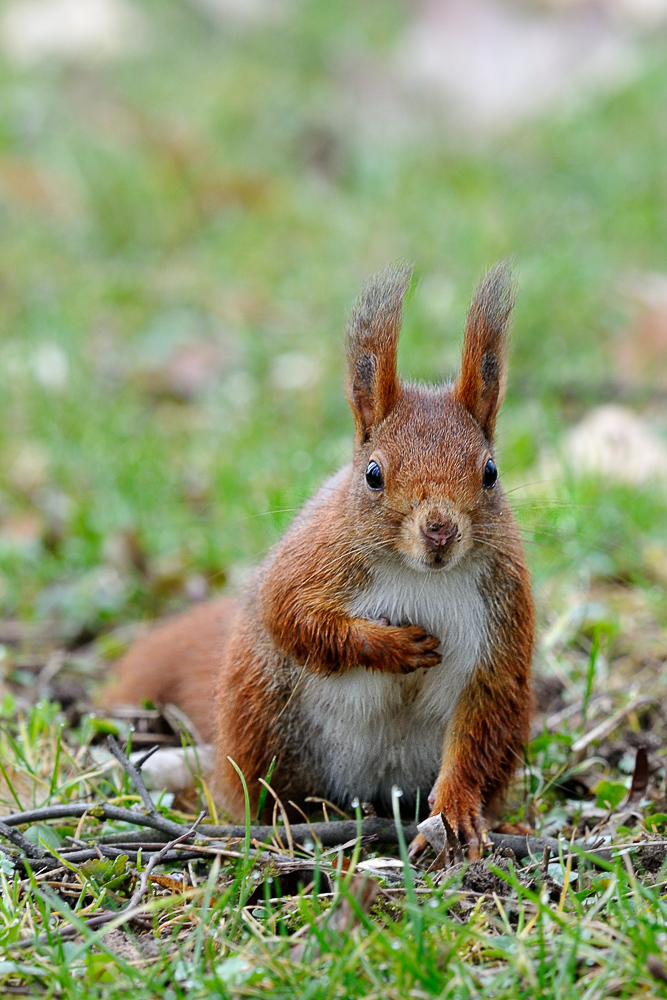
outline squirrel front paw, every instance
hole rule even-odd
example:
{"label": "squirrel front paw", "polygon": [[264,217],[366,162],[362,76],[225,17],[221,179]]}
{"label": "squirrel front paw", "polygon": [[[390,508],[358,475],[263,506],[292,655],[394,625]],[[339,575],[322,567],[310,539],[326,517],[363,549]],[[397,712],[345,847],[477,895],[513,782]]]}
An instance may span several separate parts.
{"label": "squirrel front paw", "polygon": [[439,639],[431,635],[419,626],[396,626],[386,625],[379,622],[365,622],[361,650],[360,665],[387,673],[406,674],[421,668],[428,668],[436,665],[442,660],[437,650]]}

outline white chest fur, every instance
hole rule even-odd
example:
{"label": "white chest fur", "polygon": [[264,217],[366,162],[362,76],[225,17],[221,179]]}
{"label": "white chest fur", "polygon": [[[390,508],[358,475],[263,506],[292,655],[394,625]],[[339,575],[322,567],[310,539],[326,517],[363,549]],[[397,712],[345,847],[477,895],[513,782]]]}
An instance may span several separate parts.
{"label": "white chest fur", "polygon": [[478,588],[479,570],[470,564],[447,571],[421,573],[399,564],[388,562],[378,567],[369,587],[354,600],[349,613],[370,619],[387,618],[392,625],[418,624],[440,639],[441,664],[400,677],[360,668],[326,678],[310,675],[301,679],[298,699],[313,765],[329,796],[347,806],[352,798],[389,802],[392,784],[402,788],[407,799],[412,798],[418,786],[427,792],[440,767],[443,735],[465,685],[478,664],[486,642],[486,609]]}

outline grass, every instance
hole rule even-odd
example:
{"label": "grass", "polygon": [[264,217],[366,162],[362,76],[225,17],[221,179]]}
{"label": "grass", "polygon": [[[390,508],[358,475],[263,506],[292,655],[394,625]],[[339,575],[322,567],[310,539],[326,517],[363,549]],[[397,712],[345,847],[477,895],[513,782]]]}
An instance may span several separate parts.
{"label": "grass", "polygon": [[[414,259],[417,280],[408,304],[400,359],[404,374],[423,379],[448,378],[456,369],[463,320],[471,291],[487,265],[514,254],[519,284],[509,393],[500,423],[500,466],[524,533],[541,619],[540,671],[561,681],[568,698],[595,695],[620,703],[633,682],[659,692],[664,679],[667,500],[664,491],[570,478],[539,485],[539,458],[588,407],[618,395],[613,345],[632,317],[621,290],[630,274],[667,270],[666,42],[658,33],[643,49],[643,70],[623,88],[517,128],[508,136],[469,144],[427,124],[417,136],[382,136],[351,110],[349,60],[370,67],[389,54],[406,15],[401,3],[384,0],[371,5],[302,0],[279,28],[216,31],[185,2],[144,0],[150,43],[144,51],[109,65],[0,67],[0,611],[3,619],[65,628],[79,679],[114,655],[125,641],[120,626],[182,607],[196,594],[234,586],[284,529],[296,507],[351,451],[351,421],[343,398],[341,337],[346,311],[367,273],[399,257]],[[173,920],[156,955],[124,958],[98,934],[17,954],[8,945],[52,920],[55,900],[36,885],[20,894],[20,875],[4,874],[2,925],[6,984],[65,996],[302,996],[602,997],[665,993],[645,962],[664,948],[664,905],[659,890],[618,861],[609,875],[592,874],[554,905],[515,882],[519,913],[479,906],[463,918],[452,897],[436,886],[419,909],[359,913],[354,928],[342,933],[311,898],[247,921],[238,909],[257,873],[230,863],[202,878],[194,898],[151,902],[157,922]],[[79,774],[84,748],[97,738],[93,722],[60,733],[57,707],[32,707],[35,680],[26,651],[4,647],[4,764],[56,799],[120,791]],[[595,747],[580,761],[571,752],[578,721],[535,739],[513,815],[552,830],[575,828],[585,807],[558,789],[582,773],[594,798],[598,781],[627,782],[631,731],[662,733],[657,712],[632,717],[607,757]],[[660,398],[635,385],[622,397],[664,421]],[[83,873],[81,909],[93,905],[101,890]],[[186,387],[175,376],[178,358],[196,373]],[[300,961],[289,957],[296,940],[308,943]],[[592,676],[590,650],[597,635],[601,650]],[[63,741],[57,778],[53,769],[58,740]],[[656,756],[655,787],[665,775]]]}
{"label": "grass", "polygon": [[[80,866],[64,862],[70,876],[66,885],[62,873],[21,875],[8,854],[3,861],[0,930],[3,951],[0,972],[6,993],[73,997],[118,997],[130,991],[139,998],[291,996],[323,997],[473,997],[487,994],[511,1000],[532,995],[594,998],[667,995],[661,958],[667,934],[663,863],[659,872],[641,867],[644,855],[633,854],[594,868],[584,861],[576,874],[567,858],[553,860],[549,868],[565,885],[541,883],[540,860],[524,869],[513,862],[491,861],[500,883],[482,899],[465,881],[465,865],[433,877],[416,872],[409,876],[406,896],[379,872],[372,873],[379,890],[374,900],[363,899],[360,875],[353,875],[360,851],[342,868],[336,852],[318,862],[334,882],[334,901],[306,893],[271,902],[273,865],[248,854],[247,846],[236,861],[195,862],[194,886],[179,892],[180,877],[151,896],[141,909],[153,927],[138,933],[108,927],[104,932],[87,930],[82,919],[102,910],[121,911],[142,861],[89,861]],[[66,732],[52,710],[42,703],[4,729],[2,759],[15,775],[31,778],[44,804],[76,800],[85,795],[128,805],[137,798],[109,762],[100,767],[81,766],[96,746],[83,730]],[[555,804],[554,783],[567,781],[567,732],[536,740],[531,752],[534,773],[542,783],[532,796],[538,830],[546,806]],[[33,832],[60,853],[75,830],[61,823]],[[123,824],[101,824],[92,813],[75,833],[87,839],[129,828]],[[18,952],[14,946],[42,929],[49,940]],[[82,931],[75,940],[60,940],[58,930],[73,925]]]}

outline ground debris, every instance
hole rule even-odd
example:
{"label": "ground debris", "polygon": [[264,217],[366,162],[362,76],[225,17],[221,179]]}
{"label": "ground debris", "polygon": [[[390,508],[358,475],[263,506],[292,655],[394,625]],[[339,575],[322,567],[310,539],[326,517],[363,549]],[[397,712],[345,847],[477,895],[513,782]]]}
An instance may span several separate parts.
{"label": "ground debris", "polygon": [[662,867],[667,857],[667,837],[663,843],[659,843],[653,842],[641,847],[641,849],[635,853],[635,857],[643,870],[648,873],[653,874],[657,874]]}

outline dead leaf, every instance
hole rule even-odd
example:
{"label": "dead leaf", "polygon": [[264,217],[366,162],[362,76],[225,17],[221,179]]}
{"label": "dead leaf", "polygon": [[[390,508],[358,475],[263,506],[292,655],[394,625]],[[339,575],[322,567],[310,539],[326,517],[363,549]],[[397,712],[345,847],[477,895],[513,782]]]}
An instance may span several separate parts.
{"label": "dead leaf", "polygon": [[647,969],[656,980],[667,983],[667,970],[661,960],[657,956],[649,955],[646,960]]}
{"label": "dead leaf", "polygon": [[353,875],[347,887],[347,894],[341,898],[339,903],[329,920],[329,926],[340,932],[349,933],[360,921],[355,908],[352,903],[352,898],[363,913],[368,913],[379,890],[379,885],[372,877],[365,875]]}
{"label": "dead leaf", "polygon": [[2,199],[21,208],[29,208],[61,215],[71,215],[76,205],[73,192],[62,179],[25,159],[5,155],[0,158],[0,195]]}
{"label": "dead leaf", "polygon": [[188,888],[186,879],[184,875],[182,880],[178,880],[172,877],[164,875],[150,875],[150,882],[168,890],[175,894],[181,894]]}
{"label": "dead leaf", "polygon": [[447,845],[446,833],[442,817],[439,813],[425,820],[418,825],[418,830],[438,856],[444,850]]}
{"label": "dead leaf", "polygon": [[464,855],[462,846],[458,836],[450,824],[444,812],[441,815],[446,835],[448,851],[455,864],[464,861]]}
{"label": "dead leaf", "polygon": [[191,570],[191,556],[184,550],[178,550],[149,560],[146,567],[146,572],[150,583],[156,595],[161,597],[165,597],[182,592]]}
{"label": "dead leaf", "polygon": [[163,364],[146,370],[144,377],[145,388],[154,396],[172,398],[188,402],[198,398],[206,388],[220,378],[226,367],[227,358],[219,343],[201,341],[180,345]]}
{"label": "dead leaf", "polygon": [[357,863],[357,870],[364,871],[368,870],[399,869],[403,868],[403,861],[397,858],[387,857],[378,857]]}
{"label": "dead leaf", "polygon": [[103,553],[105,561],[110,564],[121,574],[126,574],[134,569],[145,576],[148,570],[146,553],[141,540],[136,531],[131,529],[125,529],[106,536],[103,547]]}
{"label": "dead leaf", "polygon": [[635,763],[630,790],[626,801],[625,806],[638,803],[644,796],[648,787],[649,775],[649,768],[647,751],[644,746],[637,747]]}
{"label": "dead leaf", "polygon": [[[196,747],[166,747],[155,752],[142,767],[142,774],[149,788],[160,790],[164,789],[175,794],[186,792],[194,787],[194,779],[200,768],[205,778],[209,777],[213,770],[213,745],[202,744]],[[131,760],[135,761],[143,755],[143,751],[136,754],[131,754]],[[157,734],[149,734],[152,738]],[[153,743],[159,742],[156,738]],[[112,712],[113,717],[117,714]]]}

